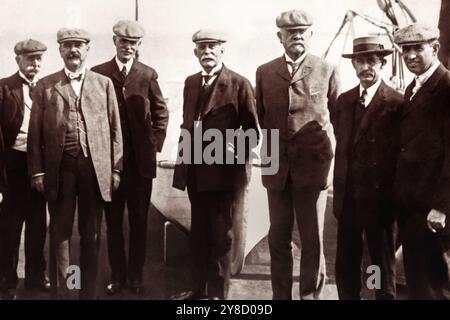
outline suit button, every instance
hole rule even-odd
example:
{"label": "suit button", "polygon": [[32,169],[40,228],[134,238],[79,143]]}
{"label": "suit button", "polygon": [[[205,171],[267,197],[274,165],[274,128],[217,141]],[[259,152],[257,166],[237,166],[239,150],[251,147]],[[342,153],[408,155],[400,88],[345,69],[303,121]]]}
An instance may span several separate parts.
{"label": "suit button", "polygon": [[406,150],[407,149],[403,147],[399,150],[402,152],[405,152]]}
{"label": "suit button", "polygon": [[292,115],[294,114],[294,111],[293,110],[289,110],[289,114]]}
{"label": "suit button", "polygon": [[60,146],[61,147],[63,147],[65,145],[61,143]]}
{"label": "suit button", "polygon": [[378,163],[376,161],[372,163],[374,165],[372,166],[377,166]]}
{"label": "suit button", "polygon": [[379,189],[380,188],[379,184],[375,184],[374,187],[375,189]]}
{"label": "suit button", "polygon": [[369,141],[373,143],[377,141],[375,140],[377,139],[373,138]]}

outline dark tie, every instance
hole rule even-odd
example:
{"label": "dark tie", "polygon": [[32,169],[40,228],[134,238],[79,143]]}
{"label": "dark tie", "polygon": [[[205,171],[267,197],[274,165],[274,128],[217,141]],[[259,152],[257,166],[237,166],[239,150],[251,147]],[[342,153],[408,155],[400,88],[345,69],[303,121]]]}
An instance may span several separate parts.
{"label": "dark tie", "polygon": [[69,73],[68,76],[71,81],[81,81],[83,77],[83,73]]}
{"label": "dark tie", "polygon": [[121,71],[122,80],[125,81],[125,78],[126,80],[128,74],[127,70],[125,66],[124,65]]}
{"label": "dark tie", "polygon": [[204,82],[203,87],[206,87],[210,85],[209,82],[214,75],[202,75]]}
{"label": "dark tie", "polygon": [[362,107],[364,108],[366,107],[365,103],[368,97],[367,92],[366,88],[365,90],[364,88],[363,90],[360,97],[359,101]]}
{"label": "dark tie", "polygon": [[300,64],[301,63],[296,63],[291,61],[286,62],[291,66],[292,70],[291,73],[292,78],[298,69]]}
{"label": "dark tie", "polygon": [[36,84],[35,82],[30,82],[24,79],[22,79],[24,84],[28,86],[29,92],[29,96],[31,100],[32,98],[33,89],[35,88]]}

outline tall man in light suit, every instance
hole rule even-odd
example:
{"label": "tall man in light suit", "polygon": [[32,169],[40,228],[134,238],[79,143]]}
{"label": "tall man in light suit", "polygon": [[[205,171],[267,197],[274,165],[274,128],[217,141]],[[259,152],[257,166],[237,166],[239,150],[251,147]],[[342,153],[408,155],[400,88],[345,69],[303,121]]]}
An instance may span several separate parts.
{"label": "tall man in light suit", "polygon": [[46,222],[46,204],[43,195],[34,190],[30,186],[27,165],[27,141],[28,127],[32,103],[31,93],[38,79],[43,55],[47,49],[46,45],[32,38],[16,43],[14,50],[19,70],[9,77],[0,80],[0,129],[3,139],[3,148],[0,155],[4,165],[4,190],[0,190],[5,196],[0,213],[0,288],[4,299],[13,298],[18,281],[17,269],[19,258],[19,251],[23,226],[25,223],[25,285],[26,289],[49,291],[50,285],[45,273],[46,263],[44,257],[44,247],[47,229]]}
{"label": "tall man in light suit", "polygon": [[450,299],[450,224],[449,220],[450,210],[450,72],[438,61],[439,43],[439,29],[418,22],[398,30],[394,35],[394,41],[401,46],[403,59],[407,68],[416,76],[411,84],[406,88],[402,116],[400,124],[400,153],[398,158],[395,185],[395,194],[398,206],[400,237],[403,245],[404,265],[409,299]]}
{"label": "tall man in light suit", "polygon": [[368,247],[372,265],[377,265],[381,272],[381,287],[375,291],[375,299],[396,299],[395,266],[396,235],[395,212],[393,197],[393,187],[398,149],[399,127],[401,107],[403,99],[402,95],[386,84],[381,78],[380,71],[386,63],[385,56],[392,54],[392,49],[385,48],[381,37],[360,37],[353,40],[353,53],[342,54],[343,58],[351,58],[359,82],[357,86],[339,96],[333,123],[337,142],[334,172],[334,194],[333,209],[338,221],[338,227],[336,261],[336,282],[340,299],[360,299],[361,285],[361,267],[363,248],[363,233]]}
{"label": "tall man in light suit", "polygon": [[112,190],[118,188],[122,166],[122,137],[119,112],[113,85],[110,79],[85,69],[85,61],[89,48],[90,36],[86,31],[79,29],[60,29],[57,34],[60,54],[65,64],[64,69],[42,79],[35,89],[28,136],[28,157],[29,171],[33,187],[47,196],[50,215],[50,272],[52,292],[56,298],[62,298],[66,290],[66,274],[69,263],[70,242],[76,205],[78,209],[78,228],[80,235],[80,253],[81,287],[79,294],[80,299],[96,299],[96,282],[100,223],[105,201],[111,201]]}
{"label": "tall man in light suit", "polygon": [[[274,175],[264,175],[262,179],[268,193],[270,221],[269,239],[273,299],[292,299],[292,271],[293,261],[291,249],[292,233],[295,215],[297,220],[302,246],[301,252],[300,295],[302,299],[318,299],[325,282],[325,264],[322,243],[323,223],[327,194],[329,170],[333,156],[333,130],[330,120],[339,91],[339,82],[336,70],[321,59],[308,53],[308,44],[312,34],[313,17],[303,10],[291,10],[280,14],[275,21],[280,30],[277,34],[285,49],[284,55],[259,67],[256,73],[256,91],[257,107],[260,124],[263,129],[278,129],[280,137],[279,146],[279,171]],[[272,139],[269,133],[266,138]]]}
{"label": "tall man in light suit", "polygon": [[[156,153],[161,151],[165,138],[169,114],[157,80],[158,75],[154,69],[136,60],[135,56],[144,36],[144,30],[137,22],[124,20],[115,24],[113,28],[114,35],[113,39],[116,49],[116,58],[91,69],[110,78],[114,85],[119,107],[123,138],[124,160],[124,168],[120,187],[113,195],[112,202],[106,205],[106,215],[109,259],[112,272],[111,280],[106,289],[108,294],[115,294],[121,291],[128,279],[130,289],[137,294],[143,293],[144,287],[142,283],[143,271],[146,254],[147,218],[152,188],[152,180],[156,175]],[[129,237],[128,264],[125,254],[123,230],[123,221],[125,202],[128,208]]]}

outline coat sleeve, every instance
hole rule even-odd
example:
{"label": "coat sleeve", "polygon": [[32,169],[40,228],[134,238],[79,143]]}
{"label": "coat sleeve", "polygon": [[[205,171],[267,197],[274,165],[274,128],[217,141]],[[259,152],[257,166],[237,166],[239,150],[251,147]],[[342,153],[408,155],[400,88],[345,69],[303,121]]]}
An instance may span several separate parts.
{"label": "coat sleeve", "polygon": [[338,111],[336,110],[338,98],[341,92],[341,87],[340,78],[337,69],[333,66],[333,70],[329,79],[329,84],[328,88],[329,88],[327,96],[328,98],[328,109],[330,113],[330,119],[333,125],[336,121],[335,118]]}
{"label": "coat sleeve", "polygon": [[6,181],[5,162],[5,158],[6,152],[4,144],[3,133],[3,119],[4,121],[3,112],[3,102],[4,98],[3,93],[3,86],[1,82],[0,84],[0,193],[4,192],[6,188]]}
{"label": "coat sleeve", "polygon": [[45,173],[44,156],[44,149],[45,143],[43,133],[43,117],[45,109],[45,100],[44,98],[45,88],[43,84],[39,82],[33,92],[33,100],[28,130],[27,143],[27,156],[29,176],[31,177],[37,174]]}
{"label": "coat sleeve", "polygon": [[108,113],[110,127],[112,166],[113,170],[121,172],[123,169],[123,146],[121,126],[120,121],[120,117],[117,100],[114,88],[112,81],[108,77],[107,88],[107,93]]}
{"label": "coat sleeve", "polygon": [[156,149],[159,152],[161,152],[166,135],[167,128],[169,119],[169,114],[166,103],[164,99],[159,85],[157,81],[158,76],[155,70],[152,76],[149,87],[150,108],[151,124],[152,131],[155,137]]}
{"label": "coat sleeve", "polygon": [[262,77],[260,68],[258,68],[256,72],[256,108],[259,121],[259,126],[264,127],[265,108],[263,104],[262,91],[261,85]]}

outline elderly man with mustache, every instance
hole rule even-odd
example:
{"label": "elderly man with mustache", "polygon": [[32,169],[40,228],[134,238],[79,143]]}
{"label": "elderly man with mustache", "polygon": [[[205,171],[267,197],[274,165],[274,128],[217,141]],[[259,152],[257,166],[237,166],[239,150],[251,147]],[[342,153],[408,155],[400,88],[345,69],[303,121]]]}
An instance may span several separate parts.
{"label": "elderly man with mustache", "polygon": [[[56,34],[60,54],[64,62],[65,68],[40,80],[35,90],[29,128],[28,147],[28,162],[32,185],[38,191],[44,193],[48,201],[50,216],[50,275],[53,298],[67,298],[68,289],[79,289],[79,299],[96,299],[96,282],[100,233],[100,224],[105,202],[111,201],[112,191],[118,189],[122,167],[122,137],[119,112],[113,85],[110,79],[86,69],[85,64],[89,49],[90,35],[82,29],[63,29]],[[70,243],[76,207],[78,208],[78,229],[80,236],[80,257],[81,287],[68,285],[66,281],[70,258]]]}
{"label": "elderly man with mustache", "polygon": [[360,299],[361,285],[361,268],[363,245],[363,238],[366,240],[372,264],[380,267],[381,277],[381,287],[375,290],[375,299],[394,299],[396,295],[395,278],[395,248],[396,236],[395,211],[393,201],[393,187],[399,143],[399,127],[402,95],[387,85],[381,78],[380,71],[386,63],[385,56],[392,54],[392,49],[385,48],[381,37],[360,37],[353,40],[353,52],[341,56],[350,59],[360,82],[357,86],[339,96],[334,121],[334,126],[337,144],[336,149],[334,177],[334,200],[333,205],[334,213],[338,220],[338,227],[336,261],[336,282],[340,299]]}
{"label": "elderly man with mustache", "polygon": [[31,290],[49,291],[50,285],[45,273],[46,263],[43,254],[44,245],[46,236],[46,213],[44,197],[30,187],[27,166],[27,139],[32,100],[31,94],[37,82],[43,55],[47,49],[46,45],[34,39],[27,39],[16,44],[14,50],[19,70],[11,76],[0,80],[0,129],[2,141],[1,160],[4,167],[1,192],[5,196],[0,215],[0,280],[1,298],[6,299],[13,299],[18,281],[17,268],[19,256],[20,239],[24,222],[25,224],[25,288]]}

